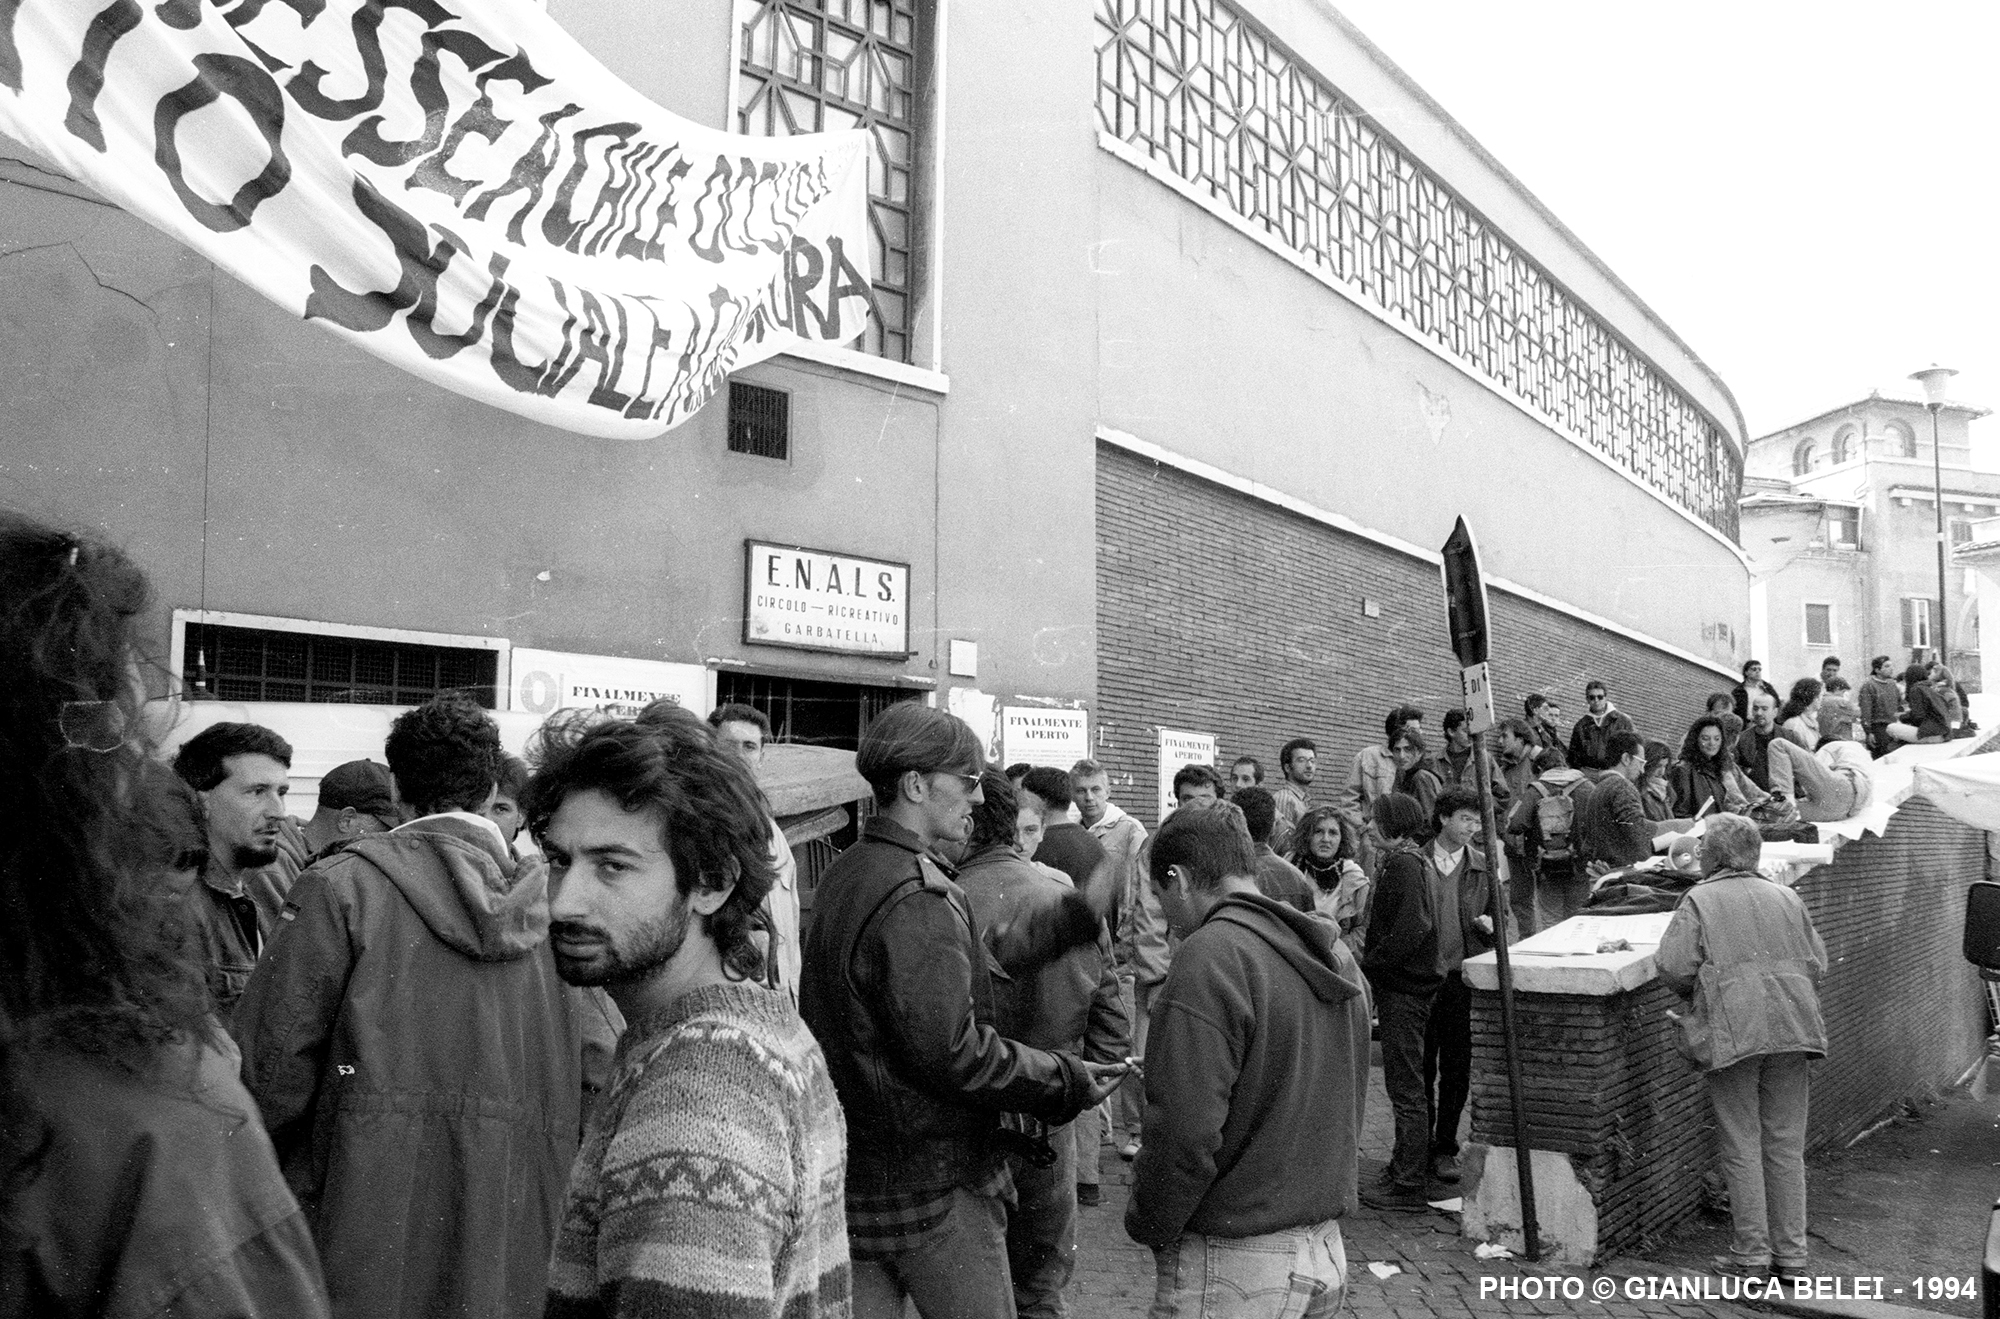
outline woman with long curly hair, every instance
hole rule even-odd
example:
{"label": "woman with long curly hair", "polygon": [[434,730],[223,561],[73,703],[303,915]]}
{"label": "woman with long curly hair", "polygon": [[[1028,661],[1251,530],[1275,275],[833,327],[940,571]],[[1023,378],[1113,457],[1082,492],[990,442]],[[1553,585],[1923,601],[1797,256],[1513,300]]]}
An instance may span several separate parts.
{"label": "woman with long curly hair", "polygon": [[213,1015],[204,971],[187,947],[185,917],[170,872],[198,866],[203,840],[188,794],[150,756],[134,637],[150,597],[144,573],[116,547],[0,511],[0,806],[0,1313],[326,1315],[328,1306],[314,1245],[239,1076],[237,1053]]}
{"label": "woman with long curly hair", "polygon": [[1367,912],[1368,880],[1358,859],[1358,851],[1346,821],[1337,808],[1322,807],[1309,810],[1293,831],[1286,856],[1313,884],[1315,911],[1334,920],[1357,954]]}
{"label": "woman with long curly hair", "polygon": [[1710,714],[1693,721],[1685,737],[1679,759],[1669,771],[1676,817],[1692,819],[1705,813],[1741,813],[1746,805],[1763,799],[1766,795],[1737,765],[1725,725],[1719,716]]}

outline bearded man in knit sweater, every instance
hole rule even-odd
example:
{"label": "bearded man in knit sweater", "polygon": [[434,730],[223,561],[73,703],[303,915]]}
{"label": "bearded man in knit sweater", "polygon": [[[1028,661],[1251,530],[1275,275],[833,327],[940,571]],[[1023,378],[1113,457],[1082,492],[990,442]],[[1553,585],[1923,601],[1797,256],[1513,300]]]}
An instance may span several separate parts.
{"label": "bearded man in knit sweater", "polygon": [[544,733],[543,762],[524,803],[551,870],[550,940],[561,976],[572,985],[604,985],[629,1023],[614,1060],[614,1077],[578,1153],[549,1275],[548,1316],[848,1316],[851,1284],[844,1208],[845,1126],[826,1062],[787,994],[766,988],[752,927],[773,880],[768,819],[751,772],[690,713],[650,712],[646,721],[561,724]]}

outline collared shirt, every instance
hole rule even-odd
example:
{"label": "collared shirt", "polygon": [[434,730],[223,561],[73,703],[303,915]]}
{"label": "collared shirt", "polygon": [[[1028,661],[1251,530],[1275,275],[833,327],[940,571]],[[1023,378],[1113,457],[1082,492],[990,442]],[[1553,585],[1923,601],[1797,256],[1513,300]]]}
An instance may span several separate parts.
{"label": "collared shirt", "polygon": [[[846,1195],[847,1235],[851,1254],[858,1259],[885,1259],[929,1245],[944,1234],[955,1188],[865,1194],[849,1189]],[[1009,1166],[1001,1159],[987,1177],[964,1188],[976,1196],[1011,1199],[1013,1184]]]}

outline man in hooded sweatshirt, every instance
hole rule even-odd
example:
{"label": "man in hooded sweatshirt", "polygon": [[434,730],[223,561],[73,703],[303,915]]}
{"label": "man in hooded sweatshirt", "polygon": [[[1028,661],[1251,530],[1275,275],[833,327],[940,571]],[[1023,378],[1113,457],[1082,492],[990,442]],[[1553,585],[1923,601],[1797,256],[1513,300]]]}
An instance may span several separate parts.
{"label": "man in hooded sweatshirt", "polygon": [[337,1319],[422,1319],[434,1315],[524,1315],[542,1310],[548,1261],[579,1130],[581,1030],[571,993],[559,979],[548,941],[547,872],[539,858],[516,860],[496,825],[480,813],[495,797],[501,753],[497,726],[469,697],[444,695],[396,719],[385,754],[400,804],[415,817],[393,830],[360,838],[305,870],[291,890],[275,937],[246,990],[234,1021],[246,1084],[259,1106],[283,1170],[313,1228]]}
{"label": "man in hooded sweatshirt", "polygon": [[1183,808],[1163,822],[1151,845],[1148,870],[1170,925],[1183,938],[1154,1010],[1146,1078],[1145,1142],[1138,1156],[1125,1226],[1132,1238],[1156,1252],[1156,1318],[1206,1315],[1208,1297],[1257,1298],[1266,1308],[1238,1307],[1229,1314],[1333,1316],[1344,1300],[1346,1257],[1338,1219],[1356,1203],[1356,1164],[1369,1067],[1369,1002],[1362,974],[1331,923],[1265,897],[1257,890],[1255,851],[1238,811]]}

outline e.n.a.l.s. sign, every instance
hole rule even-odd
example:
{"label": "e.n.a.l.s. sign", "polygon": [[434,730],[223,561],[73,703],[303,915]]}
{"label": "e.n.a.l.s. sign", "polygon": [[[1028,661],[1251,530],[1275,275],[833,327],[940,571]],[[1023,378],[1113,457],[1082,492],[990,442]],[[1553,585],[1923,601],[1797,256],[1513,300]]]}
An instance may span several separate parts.
{"label": "e.n.a.l.s. sign", "polygon": [[902,659],[909,654],[909,565],[800,547],[747,540],[744,643]]}

